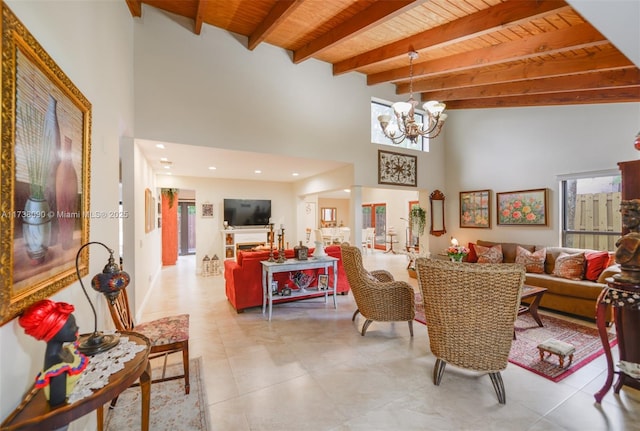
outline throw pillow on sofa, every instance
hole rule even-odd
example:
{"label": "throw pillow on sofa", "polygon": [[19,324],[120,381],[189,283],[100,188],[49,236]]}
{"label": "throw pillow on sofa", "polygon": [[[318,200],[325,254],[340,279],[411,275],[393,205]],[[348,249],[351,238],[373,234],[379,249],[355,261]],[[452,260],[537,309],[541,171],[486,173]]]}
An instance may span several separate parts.
{"label": "throw pillow on sofa", "polygon": [[585,252],[586,266],[584,277],[585,279],[593,281],[597,281],[601,273],[605,269],[609,266],[609,261],[610,257],[608,251],[599,251],[597,252]]}
{"label": "throw pillow on sofa", "polygon": [[524,265],[526,269],[526,272],[533,273],[544,273],[544,266],[546,255],[546,248],[542,248],[533,252],[531,252],[523,247],[517,246],[515,262]]}
{"label": "throw pillow on sofa", "polygon": [[497,245],[490,247],[486,247],[475,244],[477,245],[475,247],[478,258],[477,263],[502,263],[503,258],[502,247],[501,245]]}
{"label": "throw pillow on sofa", "polygon": [[463,259],[464,262],[472,263],[476,263],[478,259],[478,258],[475,247],[476,247],[476,244],[474,243],[469,242],[468,245],[469,252]]}
{"label": "throw pillow on sofa", "polygon": [[584,275],[585,261],[585,256],[584,252],[573,254],[568,254],[563,252],[556,258],[555,267],[553,271],[553,275],[559,277],[574,280],[582,280]]}

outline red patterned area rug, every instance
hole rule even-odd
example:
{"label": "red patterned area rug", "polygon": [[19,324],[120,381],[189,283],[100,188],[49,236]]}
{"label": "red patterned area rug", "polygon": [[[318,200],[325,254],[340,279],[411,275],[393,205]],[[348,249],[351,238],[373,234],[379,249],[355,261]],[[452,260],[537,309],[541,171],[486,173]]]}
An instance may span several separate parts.
{"label": "red patterned area rug", "polygon": [[[555,382],[561,381],[604,353],[603,347],[596,328],[544,314],[540,316],[545,327],[539,327],[532,317],[527,313],[518,317],[515,326],[516,339],[513,341],[509,357],[510,362]],[[576,349],[571,365],[567,367],[568,359],[565,359],[565,368],[560,368],[557,355],[553,355],[541,361],[537,345],[551,338],[557,339],[573,345]],[[416,321],[425,324],[424,311],[421,295],[416,293]],[[615,334],[609,333],[609,341],[611,346],[615,346],[617,342]]]}

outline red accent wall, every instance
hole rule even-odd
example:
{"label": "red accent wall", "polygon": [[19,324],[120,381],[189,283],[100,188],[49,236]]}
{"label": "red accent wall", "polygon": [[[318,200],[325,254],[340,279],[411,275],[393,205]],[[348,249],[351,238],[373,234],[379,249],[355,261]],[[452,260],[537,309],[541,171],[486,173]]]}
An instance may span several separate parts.
{"label": "red accent wall", "polygon": [[161,194],[162,204],[162,221],[161,225],[162,231],[162,261],[163,265],[175,265],[178,257],[178,227],[177,220],[178,198],[177,193],[174,197],[173,206],[169,209],[169,202],[167,197]]}

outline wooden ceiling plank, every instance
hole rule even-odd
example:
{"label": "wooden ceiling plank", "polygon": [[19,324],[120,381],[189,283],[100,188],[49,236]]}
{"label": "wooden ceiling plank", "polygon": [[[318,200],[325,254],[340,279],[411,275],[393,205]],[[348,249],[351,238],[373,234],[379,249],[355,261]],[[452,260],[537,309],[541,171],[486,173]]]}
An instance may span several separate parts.
{"label": "wooden ceiling plank", "polygon": [[475,86],[448,90],[426,92],[421,94],[423,100],[439,100],[445,102],[449,100],[460,100],[480,98],[490,98],[550,93],[559,93],[572,91],[593,90],[605,90],[619,88],[640,86],[640,70],[636,68],[630,68],[611,71],[601,71],[574,75],[535,79],[496,84]]}
{"label": "wooden ceiling plank", "polygon": [[513,1],[504,3],[437,27],[425,31],[415,35],[339,62],[335,63],[333,69],[334,75],[346,73],[362,67],[405,55],[411,50],[420,50],[430,48],[435,48],[464,41],[500,30],[516,26],[534,19],[568,10],[570,7],[563,1],[552,1],[530,2]]}
{"label": "wooden ceiling plank", "polygon": [[276,2],[276,3],[267,16],[257,27],[253,33],[248,37],[248,49],[251,50],[255,49],[259,43],[263,42],[277,27],[281,23],[302,4],[303,0],[281,0]]}
{"label": "wooden ceiling plank", "polygon": [[447,110],[464,109],[476,109],[497,108],[539,106],[566,105],[606,103],[615,103],[640,102],[640,86],[602,91],[598,90],[576,91],[572,92],[529,95],[523,95],[510,97],[477,99],[473,100],[447,101]]}
{"label": "wooden ceiling plank", "polygon": [[129,9],[132,16],[135,17],[141,17],[142,4],[141,0],[126,0],[126,3]]}
{"label": "wooden ceiling plank", "polygon": [[197,0],[196,7],[196,9],[194,21],[194,32],[196,35],[200,35],[201,33],[203,21],[203,15],[204,1],[202,0]]}
{"label": "wooden ceiling plank", "polygon": [[[537,57],[545,53],[549,54],[586,47],[604,45],[609,43],[602,35],[589,24],[581,24],[569,28],[533,36],[527,39],[504,43],[489,47],[421,63],[413,65],[413,77],[417,78],[436,73],[452,72]],[[368,85],[407,79],[409,75],[409,66],[375,74],[368,75],[367,80]]]}
{"label": "wooden ceiling plank", "polygon": [[[413,82],[413,88],[416,92],[451,89],[479,85],[484,85],[530,79],[569,75],[598,70],[602,71],[629,68],[635,68],[635,65],[616,49],[612,47],[609,49],[600,51],[584,53],[577,57],[569,57],[558,58],[553,61],[531,61],[505,64],[503,68],[499,70],[484,68],[473,69],[453,75],[435,76]],[[403,83],[396,86],[396,94],[409,94],[409,83]]]}
{"label": "wooden ceiling plank", "polygon": [[297,64],[333,46],[341,41],[354,37],[363,32],[373,27],[391,19],[428,0],[397,0],[395,1],[386,1],[376,2],[370,7],[316,39],[310,42],[303,47],[295,51],[293,57],[293,62]]}

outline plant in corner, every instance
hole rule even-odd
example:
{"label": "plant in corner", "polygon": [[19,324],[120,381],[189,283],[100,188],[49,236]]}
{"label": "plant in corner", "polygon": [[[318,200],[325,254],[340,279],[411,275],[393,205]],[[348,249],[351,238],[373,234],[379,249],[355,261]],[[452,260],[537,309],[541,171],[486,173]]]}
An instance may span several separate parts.
{"label": "plant in corner", "polygon": [[167,198],[168,202],[169,208],[172,208],[175,198],[178,193],[179,189],[175,188],[162,188],[161,190],[161,194]]}

